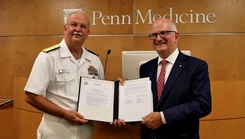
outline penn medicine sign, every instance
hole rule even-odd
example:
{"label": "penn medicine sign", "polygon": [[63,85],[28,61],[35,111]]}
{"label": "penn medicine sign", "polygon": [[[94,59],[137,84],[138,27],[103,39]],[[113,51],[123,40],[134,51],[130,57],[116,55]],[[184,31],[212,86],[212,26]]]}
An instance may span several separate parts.
{"label": "penn medicine sign", "polygon": [[168,18],[177,24],[212,24],[216,22],[216,15],[213,13],[197,13],[192,10],[187,11],[189,12],[183,13],[174,13],[173,9],[171,6],[166,13],[161,13],[153,14],[153,9],[148,9],[148,11],[144,14],[139,10],[134,11],[136,12],[135,21],[133,21],[132,17],[129,15],[105,15],[100,11],[92,11],[92,25],[96,25],[99,23],[105,25],[116,25],[135,24],[152,24],[156,19],[161,18]]}

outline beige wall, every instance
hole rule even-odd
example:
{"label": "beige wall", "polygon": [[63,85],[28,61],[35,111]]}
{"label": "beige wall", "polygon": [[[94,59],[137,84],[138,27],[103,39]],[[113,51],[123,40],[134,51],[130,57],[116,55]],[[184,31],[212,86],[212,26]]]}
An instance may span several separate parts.
{"label": "beige wall", "polygon": [[[188,0],[183,1],[175,0],[168,1],[158,0],[124,0],[120,1],[104,0],[74,0],[70,1],[66,0],[47,0],[43,1],[37,0],[27,0],[23,1],[15,0],[1,0],[0,5],[0,63],[1,67],[0,78],[0,98],[15,98],[14,104],[10,104],[0,107],[0,138],[6,139],[17,138],[25,138],[30,139],[35,138],[35,131],[41,117],[41,113],[24,102],[23,88],[31,70],[34,61],[37,55],[42,49],[54,44],[59,43],[62,38],[63,16],[63,9],[74,8],[83,8],[90,18],[92,23],[93,12],[98,14],[98,10],[104,16],[117,16],[127,15],[131,17],[131,24],[118,24],[104,25],[101,20],[95,20],[96,25],[91,25],[91,35],[86,42],[84,46],[98,53],[104,66],[107,50],[110,49],[111,53],[108,58],[106,75],[106,79],[111,80],[121,75],[121,52],[124,50],[152,50],[151,42],[147,37],[151,26],[148,19],[143,23],[136,24],[137,18],[137,11],[140,11],[142,15],[146,15],[148,10],[152,9],[151,14],[154,15],[158,14],[162,16],[172,10],[174,19],[176,14],[189,14],[202,13],[206,15],[209,13],[215,14],[215,18],[211,18],[214,23],[176,23],[180,34],[180,39],[179,48],[183,50],[191,50],[193,56],[206,60],[209,65],[213,102],[213,110],[211,114],[201,120],[200,132],[202,139],[213,139],[217,138],[228,139],[233,138],[240,139],[244,138],[243,131],[245,127],[245,110],[244,112],[245,101],[242,99],[245,98],[245,68],[242,56],[245,50],[244,34],[245,30],[244,7],[245,1],[239,0],[208,0],[204,1]],[[95,130],[94,139],[102,138],[109,139],[113,139],[130,138],[135,139],[140,137],[140,123],[133,127],[129,125],[120,129],[112,127],[107,123],[101,123],[97,122]],[[182,20],[190,22],[184,15]],[[108,19],[104,21],[108,24]]]}

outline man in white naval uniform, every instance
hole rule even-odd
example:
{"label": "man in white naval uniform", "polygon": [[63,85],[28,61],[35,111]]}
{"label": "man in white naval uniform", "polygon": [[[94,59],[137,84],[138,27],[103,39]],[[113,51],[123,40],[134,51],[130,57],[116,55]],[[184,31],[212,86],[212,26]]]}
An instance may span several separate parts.
{"label": "man in white naval uniform", "polygon": [[83,115],[77,112],[77,107],[80,75],[93,78],[104,79],[104,73],[102,65],[98,55],[84,48],[83,45],[88,36],[90,31],[89,26],[90,22],[86,14],[80,11],[75,11],[68,15],[67,22],[64,26],[64,39],[58,44],[50,47],[40,52],[34,63],[30,76],[24,89],[26,96],[26,102],[44,112],[42,120],[37,130],[37,139],[91,139],[93,131],[93,122],[84,119]]}

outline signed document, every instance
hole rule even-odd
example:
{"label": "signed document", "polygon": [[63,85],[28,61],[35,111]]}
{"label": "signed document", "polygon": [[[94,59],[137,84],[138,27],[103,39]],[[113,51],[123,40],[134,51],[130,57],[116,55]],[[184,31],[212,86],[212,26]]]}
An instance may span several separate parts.
{"label": "signed document", "polygon": [[80,82],[79,95],[78,108],[78,112],[83,115],[85,119],[106,122],[112,122],[116,119],[120,118],[125,120],[125,122],[142,121],[142,117],[148,114],[153,111],[153,101],[151,89],[151,82],[148,78],[144,78],[129,80],[124,81],[124,86],[120,85],[118,81],[111,81],[103,80],[81,77]]}

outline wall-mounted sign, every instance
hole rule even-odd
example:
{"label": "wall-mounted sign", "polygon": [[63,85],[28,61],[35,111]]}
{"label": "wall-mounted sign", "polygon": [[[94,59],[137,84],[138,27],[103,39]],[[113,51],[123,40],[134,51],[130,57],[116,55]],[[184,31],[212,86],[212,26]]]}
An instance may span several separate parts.
{"label": "wall-mounted sign", "polygon": [[133,18],[129,15],[113,15],[113,13],[110,15],[105,15],[100,11],[92,11],[92,25],[97,25],[98,21],[99,22],[104,25],[115,25],[134,24],[151,24],[158,18],[168,18],[174,22],[176,23],[185,24],[206,24],[215,23],[216,19],[216,15],[212,12],[208,13],[200,13],[196,12],[192,9],[183,13],[175,13],[173,8],[171,7],[166,11],[161,12],[163,13],[159,13],[153,14],[153,9],[149,9],[145,12],[146,11],[136,10],[135,13],[135,18]]}

